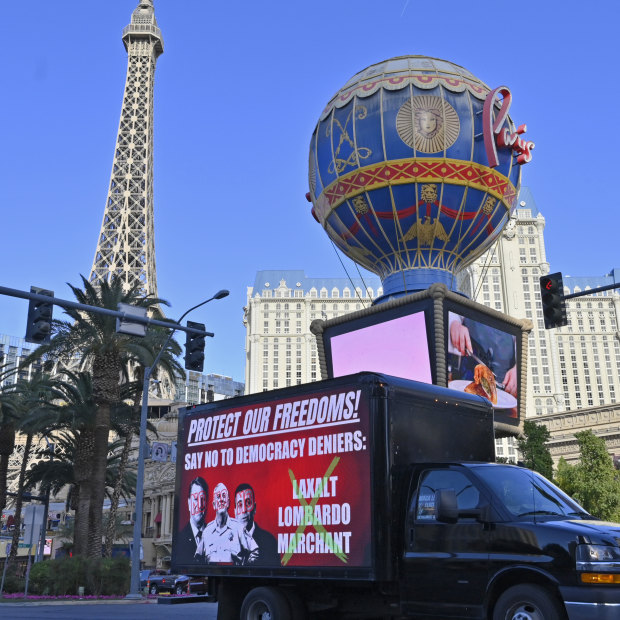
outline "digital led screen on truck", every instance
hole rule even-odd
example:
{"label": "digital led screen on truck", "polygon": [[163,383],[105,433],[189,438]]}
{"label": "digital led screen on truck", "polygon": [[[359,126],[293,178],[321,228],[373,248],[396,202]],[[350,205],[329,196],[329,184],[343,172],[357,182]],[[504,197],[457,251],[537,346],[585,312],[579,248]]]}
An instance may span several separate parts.
{"label": "digital led screen on truck", "polygon": [[327,373],[329,377],[337,377],[364,371],[376,372],[433,384],[432,362],[429,333],[429,320],[431,307],[428,301],[419,301],[396,307],[380,306],[359,316],[350,319],[342,318],[325,329],[323,336],[323,344],[325,349]]}
{"label": "digital led screen on truck", "polygon": [[490,400],[495,409],[495,421],[514,426],[519,425],[519,384],[521,380],[519,369],[519,362],[521,355],[521,337],[520,329],[505,322],[495,321],[479,312],[447,303],[446,308],[448,326],[447,333],[447,367],[448,387],[456,390],[480,395]]}
{"label": "digital led screen on truck", "polygon": [[370,461],[368,396],[358,386],[338,389],[230,408],[221,407],[205,412],[189,413],[185,416],[179,439],[184,447],[183,456],[177,465],[180,475],[178,531],[173,545],[176,564],[204,564],[279,567],[370,567],[370,557]]}

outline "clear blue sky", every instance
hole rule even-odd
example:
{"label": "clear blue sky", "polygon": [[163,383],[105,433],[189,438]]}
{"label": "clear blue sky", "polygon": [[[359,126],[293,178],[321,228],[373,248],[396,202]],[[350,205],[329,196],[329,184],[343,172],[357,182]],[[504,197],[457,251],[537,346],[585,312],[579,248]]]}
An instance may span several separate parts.
{"label": "clear blue sky", "polygon": [[[369,65],[396,55],[418,54],[444,58],[467,68],[491,87],[507,84],[513,92],[512,119],[528,125],[527,137],[536,143],[533,160],[522,174],[546,220],[546,247],[551,269],[572,275],[602,275],[620,264],[617,247],[618,232],[617,105],[619,99],[617,28],[620,11],[617,3],[607,0],[585,6],[572,0],[506,2],[390,0],[314,0],[310,2],[208,2],[204,0],[155,0],[156,15],[166,47],[158,62],[155,89],[155,228],[159,294],[173,304],[168,316],[175,318],[222,287],[230,289],[231,296],[197,311],[189,318],[204,322],[217,336],[208,342],[205,369],[244,381],[243,305],[257,269],[301,268],[311,277],[347,276],[326,235],[312,217],[306,199],[308,146],[312,130],[324,105],[352,75]],[[89,275],[105,203],[123,92],[127,58],[120,36],[138,0],[4,2],[0,14],[3,61],[0,65],[1,278],[0,285],[27,291],[32,284],[54,290],[58,298],[72,298],[66,283],[79,284],[79,274]],[[0,296],[0,333],[24,336],[27,301]]]}

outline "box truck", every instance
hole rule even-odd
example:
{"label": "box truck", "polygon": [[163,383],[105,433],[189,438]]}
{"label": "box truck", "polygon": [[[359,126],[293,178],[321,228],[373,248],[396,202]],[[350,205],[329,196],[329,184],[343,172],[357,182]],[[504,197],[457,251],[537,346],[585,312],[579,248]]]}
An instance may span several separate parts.
{"label": "box truck", "polygon": [[501,619],[620,619],[620,525],[598,521],[545,478],[527,469],[494,462],[493,405],[485,398],[423,383],[363,371],[358,374],[186,408],[180,415],[172,567],[176,572],[207,577],[211,599],[219,601],[218,619],[384,618],[417,617]]}

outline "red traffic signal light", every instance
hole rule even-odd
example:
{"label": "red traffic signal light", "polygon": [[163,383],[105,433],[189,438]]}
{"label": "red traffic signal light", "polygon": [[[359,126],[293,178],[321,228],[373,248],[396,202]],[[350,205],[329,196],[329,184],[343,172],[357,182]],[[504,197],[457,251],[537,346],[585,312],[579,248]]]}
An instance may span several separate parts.
{"label": "red traffic signal light", "polygon": [[563,288],[562,272],[555,273],[540,277],[540,285],[541,299],[546,329],[564,326],[568,324]]}

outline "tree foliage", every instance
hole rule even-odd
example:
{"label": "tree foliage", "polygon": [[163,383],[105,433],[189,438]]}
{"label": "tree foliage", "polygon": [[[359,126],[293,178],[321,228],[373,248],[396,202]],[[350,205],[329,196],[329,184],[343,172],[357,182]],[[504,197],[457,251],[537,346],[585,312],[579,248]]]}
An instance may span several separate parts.
{"label": "tree foliage", "polygon": [[525,466],[541,474],[550,480],[553,478],[553,461],[547,444],[550,437],[550,433],[546,426],[534,422],[527,419],[524,423],[524,438],[517,439],[517,444]]}
{"label": "tree foliage", "polygon": [[[83,311],[69,308],[64,310],[70,321],[54,321],[55,334],[49,344],[39,347],[35,355],[47,355],[64,362],[80,357],[83,368],[88,368],[92,374],[92,399],[94,406],[94,419],[92,425],[83,431],[74,470],[82,476],[76,481],[79,486],[79,506],[78,511],[80,522],[76,524],[75,554],[94,558],[101,555],[102,526],[102,515],[106,486],[106,474],[109,446],[109,437],[113,410],[121,401],[121,383],[124,365],[130,362],[139,364],[154,357],[147,340],[116,332],[116,318],[93,310]],[[78,303],[95,308],[103,308],[116,311],[121,303],[148,309],[156,318],[161,318],[160,304],[167,304],[164,300],[142,295],[139,286],[125,290],[122,279],[114,274],[109,281],[101,281],[95,286],[82,276],[83,289],[69,285]]]}
{"label": "tree foliage", "polygon": [[562,458],[558,466],[557,483],[562,489],[576,500],[591,514],[605,520],[620,521],[620,477],[606,448],[604,439],[597,437],[590,429],[576,433],[575,437],[578,442],[580,454],[580,461],[575,465],[570,465]]}
{"label": "tree foliage", "polygon": [[[27,478],[30,484],[40,484],[55,490],[66,484],[70,485],[71,506],[75,511],[74,554],[95,558],[100,556],[103,530],[102,513],[104,496],[112,491],[112,515],[108,537],[111,543],[115,537],[115,514],[120,498],[134,492],[135,476],[127,467],[131,438],[138,428],[132,417],[131,401],[139,403],[143,367],[151,365],[165,343],[166,347],[152,375],[172,383],[172,374],[184,374],[175,357],[182,350],[174,339],[168,340],[169,330],[151,327],[144,338],[116,333],[116,318],[93,310],[64,309],[68,320],[53,320],[53,338],[21,362],[22,370],[45,359],[45,368],[55,368],[55,407],[47,408],[39,421],[39,428],[29,428],[34,437],[37,432],[53,432],[55,443],[64,444],[62,453],[46,459],[47,470],[40,467]],[[95,285],[82,276],[82,288],[69,285],[78,303],[88,306],[116,311],[120,303],[145,308],[153,318],[163,319],[159,306],[168,304],[164,300],[143,295],[138,286],[126,290],[121,279],[114,274],[108,281],[99,282]],[[13,403],[0,398],[1,411],[0,428],[3,432],[0,443],[0,502],[4,501],[6,486],[3,475],[14,445],[12,429],[24,432],[16,423]],[[110,443],[111,429],[123,440],[115,445]],[[136,397],[128,388],[137,384]],[[115,475],[108,475],[116,468]]]}

